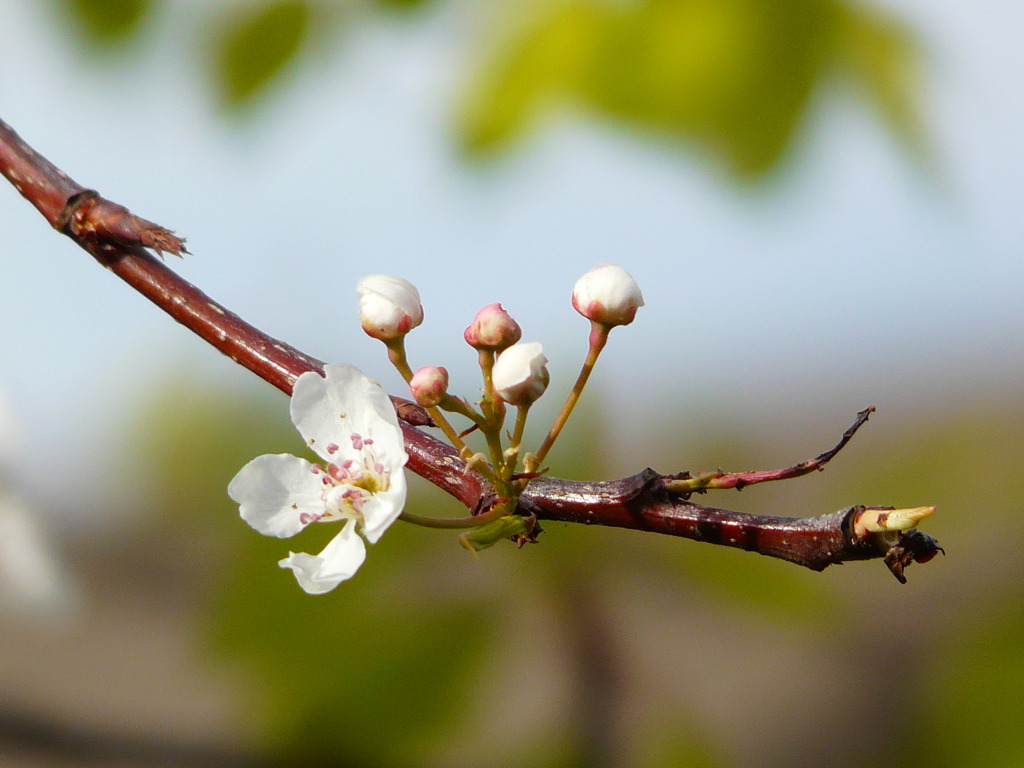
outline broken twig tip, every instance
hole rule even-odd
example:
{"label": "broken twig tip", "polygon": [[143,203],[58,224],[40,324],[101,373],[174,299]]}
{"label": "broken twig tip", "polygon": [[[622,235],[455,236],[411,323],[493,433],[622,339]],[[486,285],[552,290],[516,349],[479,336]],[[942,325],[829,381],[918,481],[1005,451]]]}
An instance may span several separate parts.
{"label": "broken twig tip", "polygon": [[907,580],[903,570],[913,562],[926,563],[935,557],[939,553],[945,554],[944,549],[940,546],[935,538],[916,529],[913,529],[902,534],[899,539],[885,554],[884,561],[897,580],[902,584],[906,584]]}
{"label": "broken twig tip", "polygon": [[161,227],[142,231],[139,238],[140,244],[151,249],[161,256],[166,252],[181,258],[186,254],[190,253],[185,245],[185,239],[177,237],[174,233]]}

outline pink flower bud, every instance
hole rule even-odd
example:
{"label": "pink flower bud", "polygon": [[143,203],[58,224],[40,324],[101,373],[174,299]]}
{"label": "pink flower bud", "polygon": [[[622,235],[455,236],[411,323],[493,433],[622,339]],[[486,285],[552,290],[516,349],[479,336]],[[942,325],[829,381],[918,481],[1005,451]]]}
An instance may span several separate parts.
{"label": "pink flower bud", "polygon": [[423,312],[418,291],[413,285],[404,279],[382,275],[370,275],[359,281],[357,289],[360,299],[360,318],[363,329],[370,336],[385,342],[400,338],[419,325],[423,319]]}
{"label": "pink flower bud", "polygon": [[447,392],[449,377],[447,370],[443,367],[427,366],[421,368],[414,373],[410,382],[410,387],[413,398],[419,405],[427,408],[437,406]]}
{"label": "pink flower bud", "polygon": [[625,325],[632,322],[638,308],[645,304],[640,288],[628,272],[619,266],[605,263],[597,266],[582,276],[576,283],[573,290],[572,302],[575,309],[582,315],[595,322],[608,326]]}
{"label": "pink flower bud", "polygon": [[546,366],[547,360],[542,351],[542,344],[535,342],[514,344],[499,354],[492,371],[492,382],[496,394],[507,403],[518,406],[529,405],[542,395],[549,383],[549,376]]}
{"label": "pink flower bud", "polygon": [[479,350],[488,349],[498,351],[503,350],[519,341],[522,334],[520,326],[498,302],[486,306],[477,312],[471,325],[465,329],[464,338],[469,345]]}

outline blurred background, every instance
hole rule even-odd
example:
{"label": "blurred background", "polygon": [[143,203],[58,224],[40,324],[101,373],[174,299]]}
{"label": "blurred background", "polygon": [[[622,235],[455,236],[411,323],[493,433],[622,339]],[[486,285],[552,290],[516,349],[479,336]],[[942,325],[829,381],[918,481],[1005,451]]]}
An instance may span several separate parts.
{"label": "blurred background", "polygon": [[[354,363],[400,393],[381,348],[358,329],[354,283],[368,272],[402,275],[420,287],[428,319],[408,341],[413,365],[445,364],[457,391],[472,397],[480,385],[461,332],[481,305],[501,300],[550,357],[549,414],[573,383],[588,329],[568,303],[573,280],[597,262],[614,260],[635,275],[648,301],[634,324],[615,333],[576,416],[549,459],[555,476],[617,478],[650,465],[661,471],[783,467],[828,449],[865,405],[879,411],[823,475],[704,498],[716,506],[800,517],[861,503],[940,507],[924,526],[949,552],[898,584],[878,560],[813,572],[746,553],[641,533],[549,524],[538,545],[466,554],[449,533],[394,526],[355,579],[324,597],[307,597],[275,563],[290,548],[312,551],[335,531],[313,529],[294,542],[265,540],[241,522],[224,488],[240,466],[260,453],[300,450],[284,397],[178,327],[55,233],[12,187],[0,196],[0,764],[7,766],[758,766],[1024,766],[1024,632],[1019,525],[1024,487],[1024,375],[1023,50],[1024,6],[1014,0],[537,0],[0,0],[0,117],[77,181],[186,236],[193,255],[170,266],[257,326],[324,360]],[[462,514],[451,501],[419,482],[408,508],[426,514]]]}

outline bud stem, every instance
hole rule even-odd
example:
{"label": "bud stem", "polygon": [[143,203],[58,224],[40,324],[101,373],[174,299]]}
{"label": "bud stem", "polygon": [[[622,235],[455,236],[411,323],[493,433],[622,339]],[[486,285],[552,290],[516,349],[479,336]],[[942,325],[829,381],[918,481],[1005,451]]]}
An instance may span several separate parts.
{"label": "bud stem", "polygon": [[453,529],[476,528],[498,520],[509,513],[509,509],[515,509],[515,504],[507,501],[503,503],[496,503],[492,508],[478,515],[456,518],[435,518],[404,511],[400,514],[399,520],[423,527],[446,529]]}
{"label": "bud stem", "polygon": [[505,465],[502,473],[502,477],[507,480],[511,480],[516,468],[520,451],[527,418],[530,405],[526,404],[517,409],[517,414],[516,421],[509,449],[504,452],[505,461]]}
{"label": "bud stem", "polygon": [[535,461],[538,468],[553,445],[571,414],[607,341],[611,326],[591,320],[591,331],[589,339],[589,350],[578,377],[550,431],[541,446],[533,455]]}
{"label": "bud stem", "polygon": [[[469,455],[473,452],[446,418],[440,408],[436,406],[424,408],[445,435],[451,444],[459,451],[460,455]],[[385,342],[388,352],[389,360],[402,376],[408,385],[411,381],[414,373],[408,363],[404,346],[404,336]],[[493,484],[497,479],[492,468],[477,464],[475,470]]]}

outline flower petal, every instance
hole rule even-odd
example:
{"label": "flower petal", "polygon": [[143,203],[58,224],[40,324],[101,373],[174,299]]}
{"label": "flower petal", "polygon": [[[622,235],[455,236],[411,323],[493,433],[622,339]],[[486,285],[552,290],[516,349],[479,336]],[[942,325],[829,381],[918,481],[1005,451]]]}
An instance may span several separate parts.
{"label": "flower petal", "polygon": [[[340,459],[358,459],[359,455],[352,445],[352,435],[357,434],[374,441],[374,450],[379,460],[388,465],[403,466],[407,459],[394,406],[382,388],[352,365],[325,365],[325,377],[313,372],[302,373],[294,385],[290,408],[293,422],[307,443],[321,458],[338,463]],[[335,450],[327,450],[331,445],[336,446]]]}
{"label": "flower petal", "polygon": [[306,524],[324,513],[325,507],[322,498],[322,475],[316,473],[314,465],[303,459],[287,454],[261,455],[246,464],[231,481],[228,487],[228,495],[240,505],[241,517],[255,529],[265,535],[282,538],[292,536],[304,528]]}
{"label": "flower petal", "polygon": [[360,316],[362,327],[367,334],[383,341],[398,339],[422,323],[424,315],[418,290],[409,282],[401,278],[383,275],[370,275],[359,281],[357,289],[360,299]]}
{"label": "flower petal", "polygon": [[288,557],[279,562],[280,567],[291,569],[303,590],[310,594],[322,594],[331,590],[343,581],[352,577],[365,560],[366,552],[365,544],[355,531],[355,521],[349,521],[318,556],[302,553],[290,552]]}
{"label": "flower petal", "polygon": [[370,544],[376,543],[387,529],[400,515],[404,507],[407,494],[407,486],[404,471],[399,467],[390,474],[390,484],[388,489],[377,493],[368,499],[363,508],[363,533]]}
{"label": "flower petal", "polygon": [[592,320],[609,326],[624,325],[632,322],[638,309],[645,304],[641,290],[630,274],[618,265],[605,263],[597,266],[582,276],[574,286],[572,297],[573,306],[579,313]]}
{"label": "flower petal", "polygon": [[536,342],[520,342],[509,347],[499,354],[493,367],[492,380],[495,393],[507,403],[518,406],[531,404],[543,394],[549,384],[549,374],[546,367],[547,359],[543,354],[542,344]]}

